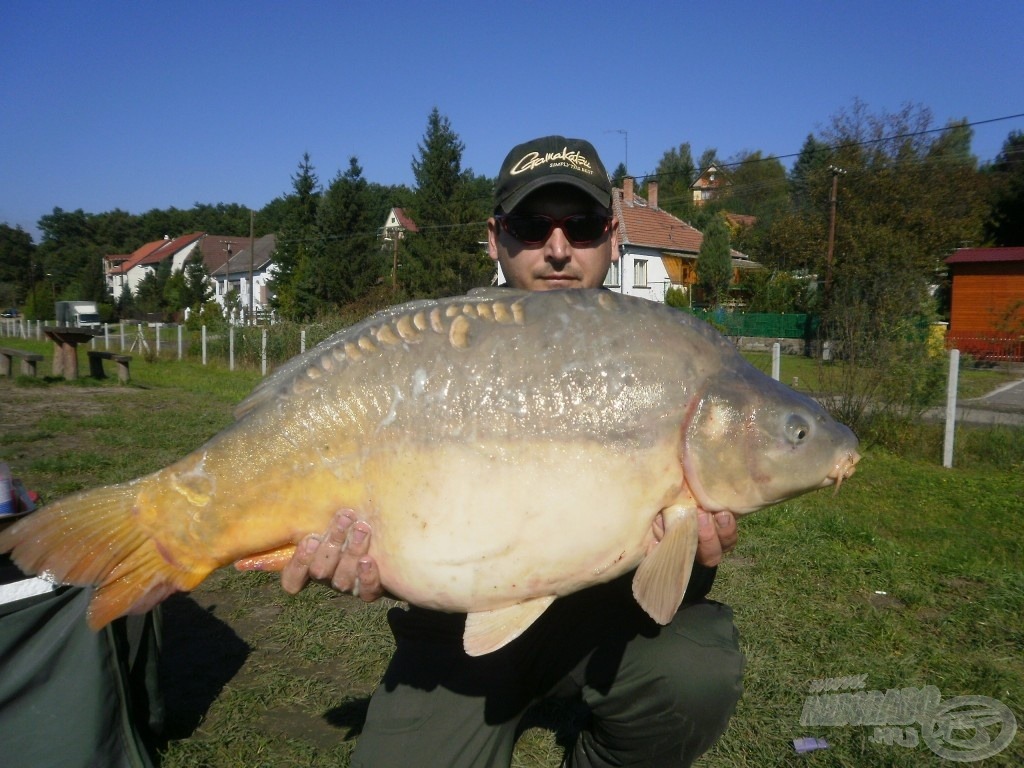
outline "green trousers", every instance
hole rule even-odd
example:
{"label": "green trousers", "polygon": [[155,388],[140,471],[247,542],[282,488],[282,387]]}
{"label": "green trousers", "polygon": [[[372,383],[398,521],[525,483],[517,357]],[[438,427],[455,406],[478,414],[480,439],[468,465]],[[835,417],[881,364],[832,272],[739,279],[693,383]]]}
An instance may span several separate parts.
{"label": "green trousers", "polygon": [[157,682],[159,650],[159,611],[120,619],[96,633],[86,625],[85,614],[91,592],[77,588],[62,588],[54,592],[0,605],[0,765],[10,768],[150,768],[154,763],[150,752],[162,726],[163,712]]}
{"label": "green trousers", "polygon": [[557,600],[533,627],[504,649],[478,658],[468,657],[461,648],[465,616],[441,614],[421,609],[395,609],[388,615],[396,640],[396,652],[382,682],[371,698],[366,723],[353,753],[353,767],[416,765],[450,768],[509,765],[525,712],[544,699],[565,699],[579,703],[586,717],[567,753],[567,766],[686,766],[713,745],[725,729],[742,692],[743,657],[729,607],[703,599],[685,603],[669,626],[659,627],[635,604],[627,577]]}

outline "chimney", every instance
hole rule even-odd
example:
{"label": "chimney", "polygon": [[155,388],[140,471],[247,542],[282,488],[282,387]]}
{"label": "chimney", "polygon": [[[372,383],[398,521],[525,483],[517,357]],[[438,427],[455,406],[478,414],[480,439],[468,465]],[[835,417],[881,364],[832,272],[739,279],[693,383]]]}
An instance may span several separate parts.
{"label": "chimney", "polygon": [[652,208],[658,208],[658,182],[655,180],[650,180],[647,184],[648,205]]}
{"label": "chimney", "polygon": [[630,206],[633,204],[634,192],[634,179],[631,177],[625,177],[623,181],[623,203]]}

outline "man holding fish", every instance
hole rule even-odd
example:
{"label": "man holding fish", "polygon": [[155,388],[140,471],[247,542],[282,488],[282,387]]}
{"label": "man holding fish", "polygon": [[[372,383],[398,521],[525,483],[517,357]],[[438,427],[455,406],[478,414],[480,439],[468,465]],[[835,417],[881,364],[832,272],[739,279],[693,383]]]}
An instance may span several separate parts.
{"label": "man holding fish", "polygon": [[[665,627],[658,624],[639,606],[631,590],[633,572],[557,600],[521,636],[494,652],[470,657],[462,648],[466,616],[413,607],[392,610],[389,615],[397,652],[372,699],[353,758],[353,766],[398,766],[413,757],[419,766],[509,766],[524,712],[537,702],[548,698],[573,699],[585,705],[585,720],[566,760],[569,766],[688,766],[723,734],[742,691],[743,658],[729,607],[707,599],[722,555],[737,544],[736,520],[730,512],[700,512],[695,565],[680,609]],[[609,176],[591,143],[580,140],[549,135],[514,147],[503,163],[496,188],[494,216],[488,221],[489,249],[511,287],[534,291],[601,287],[611,264],[618,260],[618,220],[613,216]],[[379,571],[368,551],[372,532],[356,511],[343,510],[325,535],[306,537],[282,573],[282,588],[296,594],[312,578],[371,602],[383,594]],[[551,483],[573,466],[552,466]],[[664,537],[664,520],[655,521],[655,539]]]}

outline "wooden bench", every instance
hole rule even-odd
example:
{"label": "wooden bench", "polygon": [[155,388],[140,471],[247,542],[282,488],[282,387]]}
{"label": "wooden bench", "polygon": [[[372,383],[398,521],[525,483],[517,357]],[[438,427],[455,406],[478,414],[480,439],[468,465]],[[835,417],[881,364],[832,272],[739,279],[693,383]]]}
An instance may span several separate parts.
{"label": "wooden bench", "polygon": [[129,369],[129,364],[132,358],[126,355],[117,354],[110,352],[94,350],[87,350],[89,360],[90,374],[92,378],[100,379],[105,378],[105,374],[103,366],[103,360],[112,360],[117,363],[118,371],[118,376],[120,383],[126,383],[130,380]]}
{"label": "wooden bench", "polygon": [[22,375],[35,377],[37,374],[37,363],[44,359],[43,354],[31,353],[21,350],[6,348],[0,348],[0,375],[10,377],[14,375],[13,370],[13,359],[16,357],[20,359],[20,371]]}

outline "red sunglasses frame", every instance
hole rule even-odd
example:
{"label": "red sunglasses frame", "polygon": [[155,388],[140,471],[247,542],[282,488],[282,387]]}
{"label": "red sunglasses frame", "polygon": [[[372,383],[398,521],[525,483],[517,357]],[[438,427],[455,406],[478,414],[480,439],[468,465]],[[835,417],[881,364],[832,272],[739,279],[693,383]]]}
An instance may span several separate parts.
{"label": "red sunglasses frame", "polygon": [[[599,214],[574,214],[557,219],[543,214],[518,215],[514,214],[503,214],[495,217],[505,232],[522,244],[530,246],[540,245],[547,241],[556,227],[561,229],[572,246],[577,247],[584,247],[598,240],[608,232],[611,224],[611,216],[604,217],[604,225],[600,233],[595,237],[583,240],[574,239],[569,234],[564,225],[568,220],[593,216],[599,216]],[[542,219],[547,220],[549,227],[542,239],[524,239],[516,235],[509,229],[508,222],[509,218],[516,219]]]}

